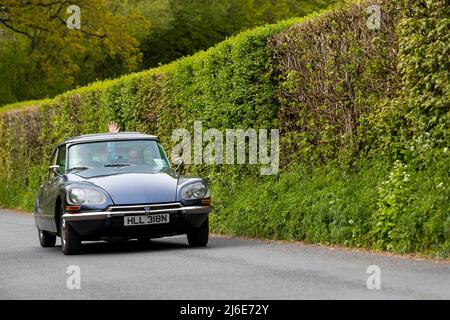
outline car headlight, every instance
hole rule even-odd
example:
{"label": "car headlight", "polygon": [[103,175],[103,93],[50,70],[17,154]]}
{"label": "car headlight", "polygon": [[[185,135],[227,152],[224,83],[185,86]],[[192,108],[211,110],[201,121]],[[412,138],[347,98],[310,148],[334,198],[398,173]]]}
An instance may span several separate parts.
{"label": "car headlight", "polygon": [[106,198],[104,194],[101,192],[96,190],[88,189],[74,188],[68,191],[68,202],[72,204],[78,205],[85,204],[102,204],[106,202]]}
{"label": "car headlight", "polygon": [[188,200],[201,199],[208,196],[209,195],[209,191],[207,186],[202,182],[198,182],[186,186],[182,189],[181,194],[181,195],[184,200]]}

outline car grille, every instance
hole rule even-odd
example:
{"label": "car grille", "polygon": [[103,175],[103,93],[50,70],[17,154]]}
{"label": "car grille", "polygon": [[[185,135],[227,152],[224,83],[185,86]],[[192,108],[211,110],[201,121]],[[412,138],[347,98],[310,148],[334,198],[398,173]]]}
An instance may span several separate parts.
{"label": "car grille", "polygon": [[132,205],[122,206],[111,206],[106,210],[111,213],[136,214],[148,214],[162,212],[177,212],[182,210],[182,204],[177,202],[175,203],[153,204]]}

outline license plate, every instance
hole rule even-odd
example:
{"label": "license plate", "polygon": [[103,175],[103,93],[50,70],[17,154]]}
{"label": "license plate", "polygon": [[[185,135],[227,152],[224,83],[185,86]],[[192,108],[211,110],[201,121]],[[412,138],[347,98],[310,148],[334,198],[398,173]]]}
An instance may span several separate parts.
{"label": "license plate", "polygon": [[167,213],[163,214],[142,215],[138,216],[128,216],[124,217],[124,226],[148,225],[155,224],[162,224],[169,223],[170,217],[171,216]]}

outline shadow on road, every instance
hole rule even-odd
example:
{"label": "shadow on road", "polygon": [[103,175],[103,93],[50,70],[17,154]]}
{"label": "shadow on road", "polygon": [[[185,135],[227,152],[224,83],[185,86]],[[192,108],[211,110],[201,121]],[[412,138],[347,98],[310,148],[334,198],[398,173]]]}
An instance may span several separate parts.
{"label": "shadow on road", "polygon": [[165,242],[156,240],[152,240],[145,243],[142,243],[136,240],[128,240],[130,241],[112,242],[85,242],[82,244],[81,253],[82,255],[89,254],[100,254],[123,253],[128,253],[156,251],[165,251],[185,249],[191,248],[186,244],[171,242]]}
{"label": "shadow on road", "polygon": [[127,240],[112,242],[101,241],[95,242],[83,242],[80,255],[93,254],[129,253],[165,251],[184,250],[206,250],[214,248],[243,247],[256,246],[260,244],[256,241],[252,241],[239,239],[219,238],[210,238],[208,246],[203,248],[193,248],[188,245],[186,240],[183,238],[174,239],[168,238],[153,239],[145,243],[140,242],[136,240]]}

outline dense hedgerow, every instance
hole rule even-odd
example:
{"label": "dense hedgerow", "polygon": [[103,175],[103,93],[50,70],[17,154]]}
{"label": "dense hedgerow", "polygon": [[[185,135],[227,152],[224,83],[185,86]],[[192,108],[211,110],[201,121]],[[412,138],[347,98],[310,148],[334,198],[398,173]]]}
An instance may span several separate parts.
{"label": "dense hedgerow", "polygon": [[[0,111],[0,157],[2,165],[0,169],[0,203],[5,206],[32,209],[37,188],[46,176],[51,152],[54,145],[65,138],[77,135],[107,131],[107,123],[112,120],[118,121],[122,131],[141,131],[158,135],[164,144],[170,148],[173,144],[171,138],[173,129],[182,128],[193,130],[194,120],[204,121],[204,128],[213,127],[221,129],[238,127],[271,128],[276,117],[275,90],[272,77],[271,53],[266,40],[301,19],[295,19],[277,24],[253,29],[230,39],[209,50],[162,67],[112,80],[100,82],[62,94],[51,100],[37,101],[29,105],[22,103],[4,107]],[[242,171],[248,172],[256,169],[227,166],[211,168],[192,167],[189,171],[196,172],[201,171],[205,174],[217,172],[228,173],[233,176]]]}
{"label": "dense hedgerow", "polygon": [[301,240],[311,243],[336,244],[347,246],[387,250],[399,253],[422,253],[445,257],[450,256],[450,192],[448,164],[450,160],[448,155],[425,170],[419,171],[405,164],[398,162],[391,167],[381,160],[360,161],[358,171],[351,171],[335,165],[326,165],[313,167],[302,164],[291,167],[275,178],[247,177],[239,181],[227,181],[214,185],[215,203],[218,213],[211,216],[215,231],[232,235],[277,239]]}
{"label": "dense hedgerow", "polygon": [[398,21],[399,10],[391,3],[380,5],[382,16],[382,22],[379,30],[372,30],[367,27],[368,17],[365,10],[366,6],[357,6],[348,2],[339,10],[329,12],[316,19],[311,19],[303,23],[294,25],[272,39],[271,44],[274,62],[277,66],[278,78],[279,121],[284,131],[281,136],[283,140],[283,153],[290,156],[284,158],[286,164],[299,161],[310,162],[325,162],[338,158],[342,160],[355,161],[360,156],[365,157],[373,145],[369,117],[378,111],[380,101],[396,97],[400,82],[396,68],[397,62],[398,42],[396,38],[395,26]]}
{"label": "dense hedgerow", "polygon": [[74,90],[50,100],[6,107],[0,114],[0,205],[31,210],[38,185],[46,177],[49,158],[53,145],[64,138],[80,134],[106,131],[108,121],[116,120],[124,131],[140,131],[158,135],[169,151],[174,145],[170,137],[174,128],[185,128],[192,131],[194,121],[203,121],[203,128],[281,128],[281,169],[278,176],[260,177],[256,167],[248,165],[190,166],[187,171],[204,175],[211,182],[215,212],[211,217],[213,231],[240,235],[375,248],[403,253],[418,252],[448,257],[450,252],[450,239],[449,62],[449,7],[442,1],[375,1],[382,9],[381,30],[369,30],[366,24],[368,3],[349,1],[325,12],[251,30],[229,39],[209,50],[158,68]]}

